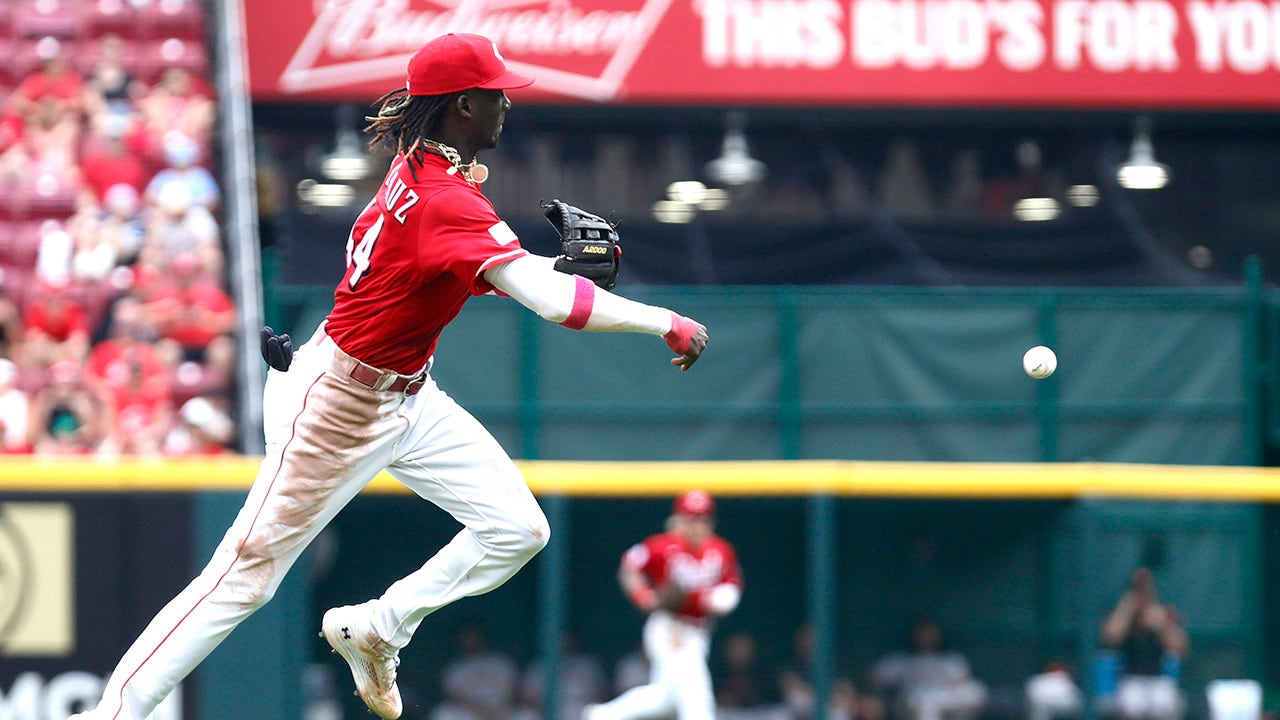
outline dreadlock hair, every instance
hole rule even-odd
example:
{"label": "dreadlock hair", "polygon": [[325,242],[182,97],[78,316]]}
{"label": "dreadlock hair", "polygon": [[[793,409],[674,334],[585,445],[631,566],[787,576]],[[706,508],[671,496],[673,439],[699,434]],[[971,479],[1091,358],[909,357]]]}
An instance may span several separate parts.
{"label": "dreadlock hair", "polygon": [[459,93],[425,96],[411,96],[406,88],[400,88],[384,94],[377,102],[378,110],[376,116],[366,116],[365,120],[369,123],[363,130],[373,136],[369,143],[370,148],[385,145],[406,156],[411,174],[416,178],[414,163],[422,149],[421,141],[437,128],[444,117],[450,103]]}

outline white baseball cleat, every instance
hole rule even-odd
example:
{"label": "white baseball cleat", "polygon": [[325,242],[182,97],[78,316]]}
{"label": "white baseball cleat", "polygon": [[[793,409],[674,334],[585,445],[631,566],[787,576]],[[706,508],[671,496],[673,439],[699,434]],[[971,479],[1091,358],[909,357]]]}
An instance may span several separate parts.
{"label": "white baseball cleat", "polygon": [[399,655],[388,650],[385,642],[372,631],[360,609],[352,606],[344,606],[327,610],[322,619],[322,635],[337,654],[341,655],[350,667],[358,694],[372,712],[385,720],[396,720],[402,714],[402,701],[396,682]]}

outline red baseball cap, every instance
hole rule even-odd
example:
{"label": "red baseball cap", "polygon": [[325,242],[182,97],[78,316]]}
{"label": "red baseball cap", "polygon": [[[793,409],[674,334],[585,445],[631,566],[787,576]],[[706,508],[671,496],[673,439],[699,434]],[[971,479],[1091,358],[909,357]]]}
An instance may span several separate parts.
{"label": "red baseball cap", "polygon": [[453,93],[475,88],[501,90],[525,87],[535,82],[533,77],[514,72],[508,69],[493,40],[480,35],[459,33],[450,33],[430,41],[414,54],[408,64],[407,91],[411,96],[429,96]]}
{"label": "red baseball cap", "polygon": [[675,514],[698,517],[714,515],[715,503],[712,497],[706,492],[702,490],[690,490],[678,496],[674,501],[673,510]]}

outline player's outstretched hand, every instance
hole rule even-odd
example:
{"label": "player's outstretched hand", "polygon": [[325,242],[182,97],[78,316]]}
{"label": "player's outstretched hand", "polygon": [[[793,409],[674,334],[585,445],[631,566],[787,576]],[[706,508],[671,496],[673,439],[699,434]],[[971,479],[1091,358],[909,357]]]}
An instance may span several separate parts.
{"label": "player's outstretched hand", "polygon": [[663,337],[669,347],[680,356],[671,360],[672,364],[678,367],[683,371],[687,371],[700,356],[708,341],[708,335],[705,326],[689,318],[677,314],[673,312],[671,330]]}
{"label": "player's outstretched hand", "polygon": [[288,333],[277,335],[270,326],[264,326],[260,332],[260,349],[263,359],[273,368],[282,372],[287,371],[292,361],[293,351],[291,337]]}

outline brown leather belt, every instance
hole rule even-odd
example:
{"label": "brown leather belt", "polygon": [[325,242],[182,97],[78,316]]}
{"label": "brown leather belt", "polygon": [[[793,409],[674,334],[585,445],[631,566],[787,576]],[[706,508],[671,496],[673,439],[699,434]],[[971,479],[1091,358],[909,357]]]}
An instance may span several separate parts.
{"label": "brown leather belt", "polygon": [[384,372],[356,360],[348,375],[354,380],[367,387],[376,391],[399,392],[403,391],[405,395],[412,396],[419,392],[425,383],[425,378],[421,376],[411,377],[391,372]]}

